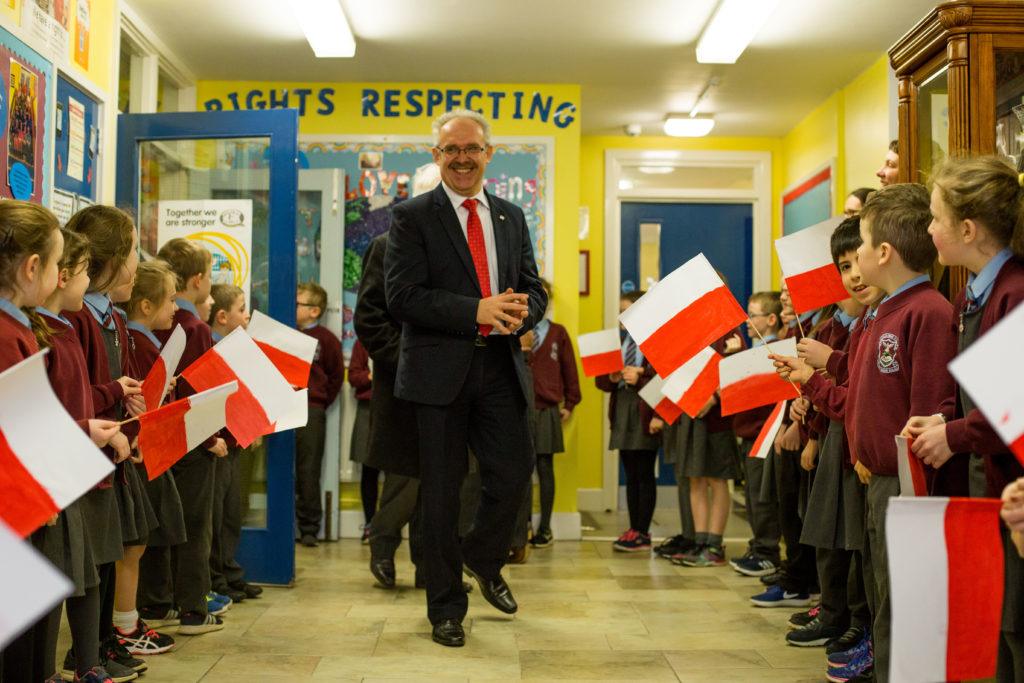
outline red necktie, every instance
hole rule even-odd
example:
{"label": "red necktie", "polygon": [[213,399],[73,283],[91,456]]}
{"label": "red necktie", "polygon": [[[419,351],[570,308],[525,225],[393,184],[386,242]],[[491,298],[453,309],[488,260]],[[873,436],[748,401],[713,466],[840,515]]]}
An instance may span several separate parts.
{"label": "red necktie", "polygon": [[[461,204],[468,210],[467,233],[467,240],[474,264],[483,298],[491,297],[492,293],[486,246],[484,238],[482,224],[476,210],[477,200],[471,198],[466,200]],[[488,336],[492,330],[492,325],[478,325],[479,335]]]}

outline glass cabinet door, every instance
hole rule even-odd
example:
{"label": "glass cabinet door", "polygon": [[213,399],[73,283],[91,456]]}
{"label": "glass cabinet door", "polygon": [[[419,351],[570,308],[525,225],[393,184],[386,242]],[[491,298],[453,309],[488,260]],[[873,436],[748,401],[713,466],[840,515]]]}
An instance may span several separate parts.
{"label": "glass cabinet door", "polygon": [[1024,172],[1024,155],[1021,150],[1024,146],[1024,134],[1021,129],[1024,122],[1024,49],[1000,49],[995,51],[995,101],[996,105],[995,120],[996,129],[995,134],[996,154],[1008,160],[1020,172]]}
{"label": "glass cabinet door", "polygon": [[917,157],[918,177],[911,180],[922,183],[928,176],[948,155],[949,145],[948,70],[945,66],[918,86],[917,107],[918,144]]}

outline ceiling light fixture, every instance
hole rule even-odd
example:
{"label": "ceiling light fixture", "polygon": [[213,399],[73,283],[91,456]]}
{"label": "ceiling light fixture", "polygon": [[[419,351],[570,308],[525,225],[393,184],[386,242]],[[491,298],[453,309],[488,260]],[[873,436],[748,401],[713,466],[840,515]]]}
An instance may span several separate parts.
{"label": "ceiling light fixture", "polygon": [[679,114],[671,114],[666,117],[664,124],[664,131],[667,135],[675,137],[700,137],[708,135],[715,125],[714,119],[709,117],[691,117],[687,115]]}
{"label": "ceiling light fixture", "polygon": [[623,178],[618,181],[618,189],[621,191],[628,191],[634,189],[634,184],[631,180]]}
{"label": "ceiling light fixture", "polygon": [[652,175],[670,174],[674,171],[674,167],[670,166],[640,166],[636,169],[642,173]]}
{"label": "ceiling light fixture", "polygon": [[701,63],[713,63],[734,64],[764,25],[777,6],[779,0],[723,0],[698,41],[696,49],[697,61]]}
{"label": "ceiling light fixture", "polygon": [[354,36],[338,0],[292,0],[291,5],[296,19],[316,57],[321,58],[354,58],[356,48]]}

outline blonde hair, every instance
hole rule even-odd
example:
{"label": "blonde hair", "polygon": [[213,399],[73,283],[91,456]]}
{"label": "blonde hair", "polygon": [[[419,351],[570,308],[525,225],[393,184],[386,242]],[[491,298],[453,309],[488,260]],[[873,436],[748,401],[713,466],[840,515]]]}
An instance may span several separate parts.
{"label": "blonde hair", "polygon": [[222,311],[230,311],[239,298],[244,296],[244,291],[238,286],[223,283],[219,283],[212,286],[211,291],[211,296],[213,300],[207,322],[212,326],[218,312]]}
{"label": "blonde hair", "polygon": [[179,292],[185,291],[189,279],[197,275],[204,275],[206,271],[212,264],[212,255],[205,247],[184,238],[174,238],[162,246],[158,252],[158,257],[166,262],[176,277],[176,287]]}
{"label": "blonde hair", "polygon": [[957,221],[972,219],[981,223],[1001,248],[1012,244],[1018,255],[1024,255],[1024,195],[1018,173],[1003,160],[993,155],[959,159],[947,159],[932,176],[932,182]]}
{"label": "blonde hair", "polygon": [[141,314],[141,305],[144,300],[154,304],[160,304],[176,291],[176,276],[165,261],[159,260],[151,260],[139,264],[130,298],[124,307],[130,318]]}

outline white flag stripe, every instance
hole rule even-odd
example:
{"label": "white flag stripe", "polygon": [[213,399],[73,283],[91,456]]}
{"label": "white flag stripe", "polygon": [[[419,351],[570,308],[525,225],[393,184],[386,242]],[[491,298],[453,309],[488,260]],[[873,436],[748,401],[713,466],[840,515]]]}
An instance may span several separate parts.
{"label": "white flag stripe", "polygon": [[196,448],[210,436],[225,427],[226,421],[225,411],[227,398],[238,390],[238,382],[232,382],[189,396],[190,409],[184,416],[187,443],[189,450]]}
{"label": "white flag stripe", "polygon": [[651,408],[655,408],[664,398],[662,391],[664,381],[660,376],[655,375],[648,381],[646,385],[639,390],[639,395]]}
{"label": "white flag stripe", "polygon": [[269,359],[240,326],[215,345],[214,351],[224,359],[238,378],[249,390],[260,404],[271,424],[291,408],[293,389]]}
{"label": "white flag stripe", "polygon": [[833,263],[831,252],[831,236],[835,229],[842,221],[844,217],[835,217],[775,240],[776,250],[784,277],[788,277],[813,270]]}
{"label": "white flag stripe", "polygon": [[247,330],[249,336],[305,361],[311,363],[315,355],[318,341],[313,337],[290,327],[258,311],[253,311]]}
{"label": "white flag stripe", "polygon": [[773,362],[768,357],[769,353],[793,357],[797,356],[796,343],[795,337],[783,340],[774,341],[764,345],[755,347],[723,358],[719,367],[721,387],[726,387],[754,375],[775,372]]}
{"label": "white flag stripe", "polygon": [[621,342],[618,329],[614,328],[586,334],[578,336],[578,344],[581,356],[591,356],[621,349]]}
{"label": "white flag stripe", "polygon": [[892,637],[890,676],[893,682],[945,681],[947,677],[947,654],[949,607],[948,602],[949,562],[946,551],[945,516],[948,498],[890,498],[886,523],[892,609]]}
{"label": "white flag stripe", "polygon": [[639,345],[677,314],[706,294],[724,286],[723,282],[702,252],[657,283],[632,306],[620,315],[620,319]]}
{"label": "white flag stripe", "polygon": [[275,426],[274,433],[286,431],[306,426],[308,422],[308,388],[303,390],[295,391],[290,409],[276,421]]}
{"label": "white flag stripe", "polygon": [[71,417],[52,391],[45,367],[43,350],[0,373],[0,428],[11,449],[28,472],[47,492],[59,508],[63,509],[90,489],[113,470],[113,465]]}
{"label": "white flag stripe", "polygon": [[2,649],[29,625],[34,623],[74,590],[71,582],[62,574],[27,541],[20,538],[0,520],[0,555],[3,559],[3,579],[0,583],[0,629],[0,649]]}
{"label": "white flag stripe", "polygon": [[757,449],[749,456],[760,459],[766,459],[771,452],[774,446],[774,440],[782,425],[785,415],[785,406],[776,413],[773,408],[773,413],[769,415],[770,423],[766,423],[762,429],[764,438],[760,439],[762,434],[758,434],[759,444],[756,439],[753,446]]}
{"label": "white flag stripe", "polygon": [[[1011,445],[1024,435],[1024,383],[1018,379],[1024,376],[1024,355],[1020,350],[1021,340],[1024,336],[1024,304],[1021,304],[949,364],[949,369],[959,384],[964,387],[993,428],[1007,444]],[[1017,376],[1018,381],[1006,381]]]}
{"label": "white flag stripe", "polygon": [[690,388],[701,373],[717,353],[712,347],[707,347],[681,366],[666,379],[661,389],[662,393],[674,403],[678,403],[686,391]]}
{"label": "white flag stripe", "polygon": [[179,323],[174,329],[162,348],[159,356],[164,360],[167,376],[165,380],[164,392],[161,397],[166,396],[168,386],[178,370],[178,364],[179,364],[186,345],[186,336],[184,331]]}

